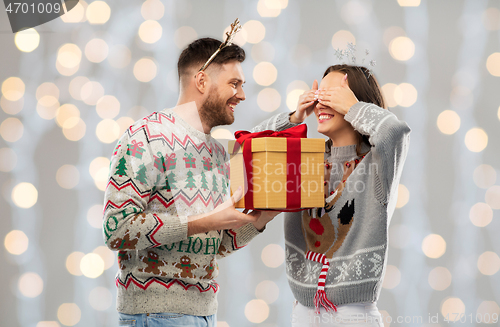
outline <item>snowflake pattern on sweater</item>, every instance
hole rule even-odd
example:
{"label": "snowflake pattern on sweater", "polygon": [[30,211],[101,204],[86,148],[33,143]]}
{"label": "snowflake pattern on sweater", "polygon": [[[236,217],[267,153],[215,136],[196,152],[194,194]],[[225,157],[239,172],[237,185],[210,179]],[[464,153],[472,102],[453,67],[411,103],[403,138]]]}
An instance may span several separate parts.
{"label": "snowflake pattern on sweater", "polygon": [[[328,270],[327,279],[336,282],[327,284],[325,288],[332,288],[358,284],[358,283],[379,280],[384,266],[385,246],[379,246],[358,251],[353,255],[329,260],[331,268]],[[317,262],[306,260],[304,252],[290,242],[286,241],[286,250],[292,260],[287,260],[286,267],[287,274],[291,279],[304,282],[313,290],[317,287],[317,280],[322,265]],[[301,265],[305,263],[305,274],[301,272],[304,268]]]}

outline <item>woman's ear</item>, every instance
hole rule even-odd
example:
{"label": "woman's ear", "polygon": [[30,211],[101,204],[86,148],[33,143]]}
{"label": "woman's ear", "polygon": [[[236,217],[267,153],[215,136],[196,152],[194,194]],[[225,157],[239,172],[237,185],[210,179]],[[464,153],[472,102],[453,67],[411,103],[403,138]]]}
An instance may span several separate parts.
{"label": "woman's ear", "polygon": [[347,72],[342,79],[341,81],[341,85],[342,87],[346,87],[349,88],[348,82],[347,79]]}

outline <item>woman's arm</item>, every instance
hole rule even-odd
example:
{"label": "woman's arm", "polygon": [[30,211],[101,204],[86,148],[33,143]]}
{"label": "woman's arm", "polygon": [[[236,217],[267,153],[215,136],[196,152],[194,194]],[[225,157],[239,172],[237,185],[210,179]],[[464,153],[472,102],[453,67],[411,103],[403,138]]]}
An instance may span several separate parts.
{"label": "woman's arm", "polygon": [[372,147],[371,152],[376,166],[366,168],[374,169],[379,179],[380,187],[375,193],[379,201],[386,203],[388,194],[395,192],[397,186],[393,182],[399,180],[403,166],[408,150],[411,130],[405,122],[400,120],[392,113],[387,110],[370,103],[358,102],[352,106],[344,117],[354,128],[357,131],[363,135],[367,135],[370,143]]}
{"label": "woman's arm", "polygon": [[359,102],[354,94],[348,85],[347,73],[341,82],[341,86],[320,90],[318,101],[322,104],[330,107],[342,115],[360,134],[368,136],[369,143],[371,144],[371,153],[375,167],[366,167],[371,171],[375,171],[376,177],[376,195],[378,200],[383,203],[386,203],[389,195],[396,191],[398,185],[394,181],[398,182],[408,150],[410,129],[404,121],[401,121],[392,113],[371,103]]}
{"label": "woman's arm", "polygon": [[277,114],[266,120],[265,120],[250,130],[251,133],[260,132],[266,130],[280,131],[288,128],[296,126],[298,124],[290,122],[290,117],[291,113],[281,113]]}

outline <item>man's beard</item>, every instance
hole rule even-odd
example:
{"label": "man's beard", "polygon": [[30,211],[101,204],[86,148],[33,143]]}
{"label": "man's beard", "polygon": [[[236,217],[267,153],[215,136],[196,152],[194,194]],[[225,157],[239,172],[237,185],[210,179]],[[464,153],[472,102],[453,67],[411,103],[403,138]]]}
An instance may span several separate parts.
{"label": "man's beard", "polygon": [[212,88],[209,92],[208,96],[204,103],[201,105],[200,112],[200,117],[203,123],[207,124],[211,128],[221,125],[231,125],[234,121],[234,115],[232,112],[228,112],[226,106],[228,101],[225,101],[219,97],[217,91]]}

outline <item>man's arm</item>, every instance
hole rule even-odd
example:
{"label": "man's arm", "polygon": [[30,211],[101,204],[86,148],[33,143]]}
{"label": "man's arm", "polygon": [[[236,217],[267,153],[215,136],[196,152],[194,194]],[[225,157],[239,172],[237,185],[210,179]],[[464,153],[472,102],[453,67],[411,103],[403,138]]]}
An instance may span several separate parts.
{"label": "man's arm", "polygon": [[174,205],[170,206],[166,212],[161,213],[148,210],[150,199],[156,189],[166,189],[165,174],[157,167],[161,165],[161,161],[154,157],[153,153],[159,154],[152,149],[144,133],[136,133],[130,136],[127,131],[120,140],[112,157],[110,168],[110,176],[105,194],[105,201],[103,229],[105,243],[112,250],[118,251],[125,250],[140,250],[178,242],[186,239],[190,235],[197,233],[232,228],[237,228],[248,223],[257,221],[257,217],[242,213],[234,209],[233,202],[227,203],[204,215],[192,216],[181,216],[176,213]]}
{"label": "man's arm", "polygon": [[198,215],[188,217],[188,229],[187,236],[191,236],[191,235],[215,230],[236,229],[240,228],[246,225],[252,224],[256,230],[263,230],[268,221],[272,219],[266,215],[262,215],[257,211],[247,214],[248,210],[241,212],[235,209],[234,204],[240,200],[243,196],[241,186],[234,193],[229,200],[228,200],[209,213]]}

